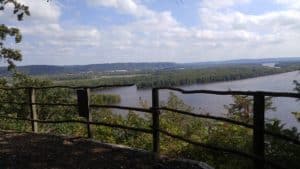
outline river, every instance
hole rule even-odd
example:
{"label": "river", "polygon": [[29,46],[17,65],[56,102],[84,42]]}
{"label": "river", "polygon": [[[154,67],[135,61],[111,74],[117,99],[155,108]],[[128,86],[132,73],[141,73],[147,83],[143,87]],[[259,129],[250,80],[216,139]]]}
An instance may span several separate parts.
{"label": "river", "polygon": [[[286,92],[296,92],[292,90],[294,87],[293,80],[300,79],[300,74],[298,71],[291,72],[273,75],[254,78],[242,80],[223,82],[204,84],[198,84],[186,86],[177,86],[186,90],[204,89],[207,90],[229,90],[256,91],[261,90],[265,91]],[[224,116],[226,112],[223,106],[232,103],[232,96],[220,96],[204,94],[181,94],[177,92],[173,92],[178,96],[187,104],[194,107],[194,112],[203,113],[209,113],[213,115],[220,116]],[[266,114],[267,119],[271,119],[275,118],[280,120],[287,125],[284,127],[295,127],[300,129],[300,124],[290,112],[300,111],[300,101],[298,102],[292,98],[273,98],[273,105],[277,109],[274,111],[268,111]],[[113,88],[97,92],[102,93],[117,94],[121,96],[121,101],[120,105],[127,106],[135,106],[139,107],[141,106],[139,102],[140,99],[145,100],[151,106],[151,89],[137,90],[136,86],[131,87]],[[170,91],[164,90],[160,92],[160,101],[166,101],[169,95]]]}

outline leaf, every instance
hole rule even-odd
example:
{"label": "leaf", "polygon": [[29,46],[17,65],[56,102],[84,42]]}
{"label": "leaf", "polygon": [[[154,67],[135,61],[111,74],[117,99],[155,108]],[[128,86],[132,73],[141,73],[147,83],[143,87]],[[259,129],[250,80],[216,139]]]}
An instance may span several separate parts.
{"label": "leaf", "polygon": [[26,9],[25,14],[28,16],[30,16],[30,12],[27,10]]}
{"label": "leaf", "polygon": [[15,37],[15,41],[16,43],[20,43],[22,39],[22,35],[21,34],[17,34]]}
{"label": "leaf", "polygon": [[18,9],[14,9],[13,12],[15,15],[19,10]]}
{"label": "leaf", "polygon": [[23,20],[23,17],[24,13],[19,14],[17,16],[19,21]]}

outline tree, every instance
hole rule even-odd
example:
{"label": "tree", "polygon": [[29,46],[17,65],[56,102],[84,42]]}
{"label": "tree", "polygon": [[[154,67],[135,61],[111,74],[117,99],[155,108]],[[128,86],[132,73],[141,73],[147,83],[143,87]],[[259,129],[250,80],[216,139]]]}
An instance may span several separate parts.
{"label": "tree", "polygon": [[[295,80],[292,82],[296,85],[295,86],[294,90],[299,93],[300,93],[300,83],[296,80]],[[292,113],[299,122],[300,122],[300,112],[292,112]],[[299,102],[299,99],[298,100]]]}
{"label": "tree", "polygon": [[299,122],[300,122],[300,112],[292,112],[292,113]]}
{"label": "tree", "polygon": [[[249,123],[252,121],[253,109],[253,100],[250,96],[246,96],[236,95],[231,97],[233,98],[233,103],[228,105],[224,105],[224,107],[228,112],[228,117],[235,119],[237,119],[247,123]],[[273,107],[272,98],[273,97],[266,97],[265,100],[265,111],[270,110],[275,111],[277,107]]]}
{"label": "tree", "polygon": [[[20,51],[21,50],[11,48],[5,46],[4,41],[9,37],[15,38],[14,39],[15,43],[20,43],[22,39],[22,37],[21,33],[19,29],[14,27],[9,27],[4,24],[0,24],[0,59],[1,59],[5,60],[8,64],[8,70],[10,70],[15,67],[14,61],[21,61],[22,59],[22,55]],[[21,4],[15,0],[0,0],[0,10],[3,11],[7,8],[9,3],[13,5],[13,12],[17,17],[17,21],[22,21],[24,16],[25,15],[30,16],[29,7],[22,4]]]}

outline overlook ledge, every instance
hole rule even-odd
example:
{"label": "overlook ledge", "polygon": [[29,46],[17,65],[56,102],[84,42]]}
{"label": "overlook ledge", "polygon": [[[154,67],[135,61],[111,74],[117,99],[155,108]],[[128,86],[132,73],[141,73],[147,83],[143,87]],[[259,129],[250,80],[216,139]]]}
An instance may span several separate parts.
{"label": "overlook ledge", "polygon": [[1,169],[41,169],[39,168],[52,169],[141,169],[183,169],[187,168],[192,169],[213,169],[205,163],[195,161],[180,159],[174,159],[163,157],[156,161],[152,160],[152,153],[141,150],[134,149],[123,146],[102,143],[92,140],[79,137],[69,137],[44,134],[24,133],[0,130],[0,163]]}

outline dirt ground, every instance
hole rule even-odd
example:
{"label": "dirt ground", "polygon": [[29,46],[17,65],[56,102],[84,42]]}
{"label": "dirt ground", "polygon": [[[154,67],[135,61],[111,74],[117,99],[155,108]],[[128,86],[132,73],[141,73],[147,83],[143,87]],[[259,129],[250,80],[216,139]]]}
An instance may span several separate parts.
{"label": "dirt ground", "polygon": [[205,169],[198,163],[182,162],[184,161],[179,160],[164,158],[154,161],[150,153],[137,150],[104,144],[82,138],[56,136],[44,134],[22,133],[4,131],[0,131],[0,169],[78,169]]}

